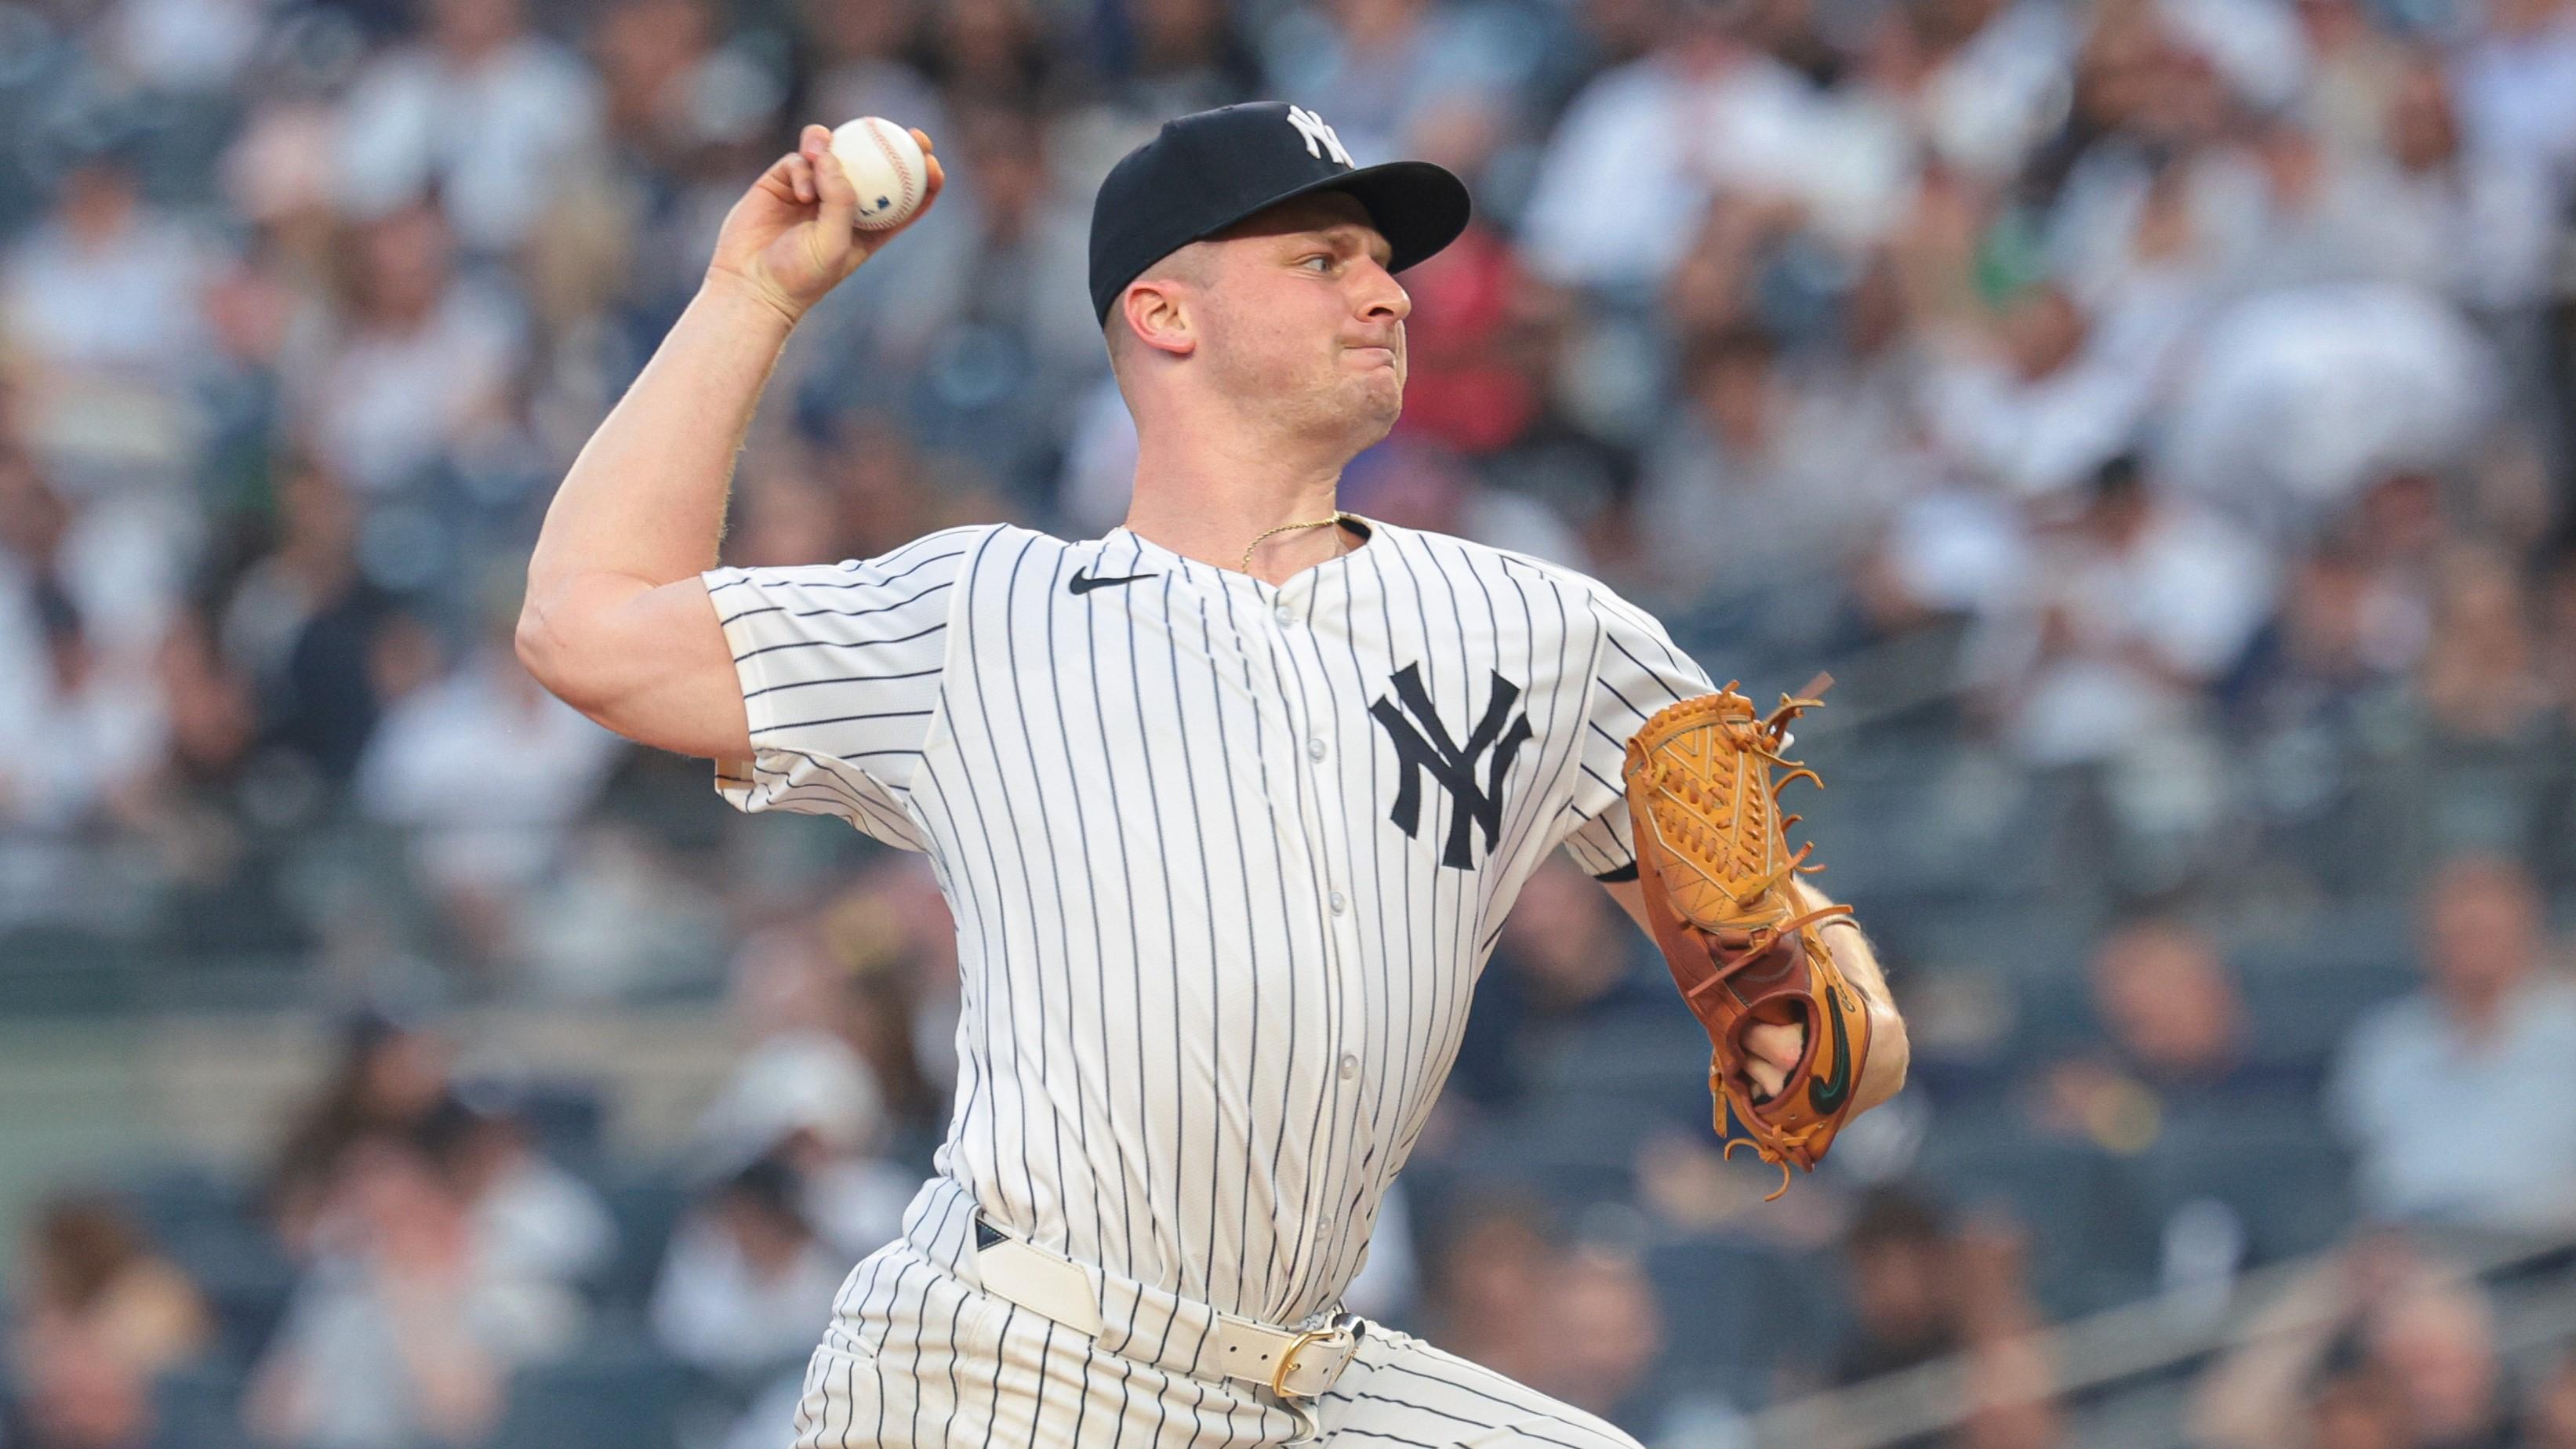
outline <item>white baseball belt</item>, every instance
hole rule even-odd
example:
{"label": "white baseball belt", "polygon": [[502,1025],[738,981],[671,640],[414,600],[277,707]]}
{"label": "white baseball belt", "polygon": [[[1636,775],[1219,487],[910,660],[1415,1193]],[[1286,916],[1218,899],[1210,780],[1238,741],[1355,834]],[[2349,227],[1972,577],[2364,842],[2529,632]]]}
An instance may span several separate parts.
{"label": "white baseball belt", "polygon": [[[1303,1330],[1279,1328],[1218,1311],[1211,1344],[1217,1361],[1210,1367],[1227,1377],[1266,1386],[1283,1399],[1313,1399],[1329,1390],[1357,1352],[1364,1322],[1353,1315],[1337,1314],[1326,1328]],[[985,1291],[1069,1329],[1097,1338],[1102,1331],[1101,1298],[1092,1269],[991,1226],[977,1215],[975,1269]]]}

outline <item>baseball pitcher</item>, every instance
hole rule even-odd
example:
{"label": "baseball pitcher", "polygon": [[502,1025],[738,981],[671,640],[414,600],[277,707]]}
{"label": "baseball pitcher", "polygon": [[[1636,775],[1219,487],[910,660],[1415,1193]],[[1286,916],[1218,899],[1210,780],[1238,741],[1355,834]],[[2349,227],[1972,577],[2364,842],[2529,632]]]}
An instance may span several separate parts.
{"label": "baseball pitcher", "polygon": [[1341,1307],[1386,1190],[1407,1159],[1451,1064],[1476,977],[1524,880],[1562,847],[1656,936],[1712,1038],[1717,1109],[1768,1159],[1808,1166],[1839,1124],[1895,1092],[1905,1073],[1905,1032],[1857,928],[1800,881],[1773,804],[1795,701],[1764,717],[1677,651],[1657,622],[1587,577],[1526,557],[1339,511],[1339,472],[1397,420],[1407,371],[1403,271],[1454,240],[1470,215],[1463,184],[1427,162],[1356,166],[1329,124],[1295,106],[1253,103],[1178,118],[1115,166],[1095,198],[1090,294],[1140,445],[1126,525],[1081,542],[998,524],[934,533],[876,559],[790,568],[712,569],[733,459],[781,347],[804,312],[901,230],[854,231],[854,197],[818,125],[727,216],[702,290],[565,478],[532,559],[520,652],[547,688],[636,741],[715,760],[717,789],[740,809],[825,813],[931,861],[958,925],[963,992],[956,1105],[947,1139],[897,1241],[856,1266],[810,1363],[798,1445],[1633,1445],[1613,1426]]}

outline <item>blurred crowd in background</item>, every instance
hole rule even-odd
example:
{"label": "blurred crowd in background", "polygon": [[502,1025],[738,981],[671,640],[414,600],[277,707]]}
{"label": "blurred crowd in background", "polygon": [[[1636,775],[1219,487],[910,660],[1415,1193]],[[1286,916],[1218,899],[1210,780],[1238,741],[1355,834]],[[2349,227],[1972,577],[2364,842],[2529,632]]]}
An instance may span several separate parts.
{"label": "blurred crowd in background", "polygon": [[[1972,1411],[1909,1442],[2015,1449],[2084,1442],[2097,1402],[2064,1394],[2040,1325],[2156,1296],[2186,1323],[2226,1322],[2240,1271],[2305,1262],[2261,1332],[2192,1357],[2173,1433],[2223,1446],[2576,1447],[2575,1315],[2528,1311],[2532,1283],[2461,1272],[2576,1220],[2576,1005],[2558,939],[2576,897],[2576,248],[2576,5],[2537,0],[8,0],[0,5],[0,1006],[35,1017],[225,1006],[348,1013],[342,1051],[262,1163],[142,1167],[39,1205],[12,1274],[0,1434],[9,1449],[781,1446],[796,1372],[851,1261],[886,1239],[945,1122],[955,991],[949,919],[926,870],[825,822],[731,819],[698,764],[630,750],[542,694],[510,651],[525,553],[554,482],[695,290],[721,214],[802,123],[883,114],[931,133],[950,175],[940,207],[815,311],[790,346],[738,473],[728,563],[864,558],[944,525],[1005,517],[1082,538],[1121,521],[1134,444],[1081,283],[1092,188],[1163,117],[1232,100],[1284,98],[1319,112],[1361,162],[1423,156],[1471,181],[1476,224],[1414,272],[1406,415],[1343,479],[1343,507],[1528,552],[1595,574],[1657,612],[1713,672],[1768,695],[1831,665],[1844,681],[1802,742],[1834,787],[1808,811],[1835,889],[1874,929],[1916,1026],[1916,1085],[1779,1204],[1719,1161],[1697,1069],[1706,1046],[1608,900],[1560,861],[1533,882],[1489,967],[1455,1077],[1352,1301],[1668,1445],[1737,1445],[1763,1405],[1964,1353]],[[748,1045],[682,1161],[615,1161],[582,1084],[457,1070],[446,1012],[679,1002]]]}

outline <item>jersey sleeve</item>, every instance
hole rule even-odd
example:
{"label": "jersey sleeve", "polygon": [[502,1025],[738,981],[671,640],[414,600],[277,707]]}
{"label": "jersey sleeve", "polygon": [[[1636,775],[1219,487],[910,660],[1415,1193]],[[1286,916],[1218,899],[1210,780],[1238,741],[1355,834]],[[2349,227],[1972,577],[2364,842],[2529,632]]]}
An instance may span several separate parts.
{"label": "jersey sleeve", "polygon": [[716,787],[728,802],[747,812],[775,810],[835,816],[887,844],[920,852],[929,847],[908,807],[908,796],[936,714],[957,582],[986,528],[934,533],[873,560],[781,568],[720,568],[703,575],[736,665],[755,753],[749,760],[717,762]]}
{"label": "jersey sleeve", "polygon": [[1590,607],[1600,629],[1586,708],[1584,737],[1570,801],[1558,818],[1566,853],[1588,873],[1607,882],[1635,879],[1637,866],[1621,775],[1628,741],[1647,718],[1674,702],[1715,692],[1707,672],[1673,643],[1664,627],[1648,614],[1606,593],[1593,596]]}

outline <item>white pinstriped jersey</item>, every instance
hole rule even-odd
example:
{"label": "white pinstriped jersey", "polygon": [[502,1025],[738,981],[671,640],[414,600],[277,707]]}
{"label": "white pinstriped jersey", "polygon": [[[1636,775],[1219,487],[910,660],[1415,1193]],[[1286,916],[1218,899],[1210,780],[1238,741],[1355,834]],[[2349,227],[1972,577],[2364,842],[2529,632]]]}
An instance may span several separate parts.
{"label": "white pinstriped jersey", "polygon": [[706,581],[738,664],[757,758],[719,766],[718,788],[738,807],[827,813],[932,860],[959,927],[962,983],[958,1098],[937,1171],[965,1185],[990,1219],[1050,1249],[1224,1311],[1285,1324],[1332,1305],[1361,1264],[1381,1196],[1412,1148],[1452,1061],[1476,977],[1524,880],[1560,844],[1595,876],[1634,866],[1618,775],[1626,739],[1651,711],[1712,686],[1651,618],[1578,573],[1454,538],[1372,522],[1369,541],[1278,586],[1177,555],[1124,529],[1081,543],[1003,525],[946,530],[866,563],[710,572]]}

